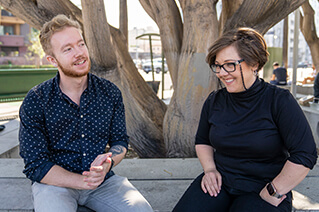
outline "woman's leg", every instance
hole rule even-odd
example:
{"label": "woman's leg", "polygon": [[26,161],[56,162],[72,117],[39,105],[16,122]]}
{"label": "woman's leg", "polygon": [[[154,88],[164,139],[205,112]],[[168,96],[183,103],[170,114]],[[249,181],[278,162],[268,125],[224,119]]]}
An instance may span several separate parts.
{"label": "woman's leg", "polygon": [[231,196],[227,193],[223,187],[222,186],[221,192],[216,196],[218,197],[212,197],[207,193],[205,194],[201,188],[201,181],[204,174],[202,174],[197,177],[183,195],[173,210],[173,212],[204,212],[209,211],[228,212],[230,204],[231,204]]}
{"label": "woman's leg", "polygon": [[[234,199],[233,204],[232,203],[230,210],[230,212],[249,212],[253,211],[264,212],[290,212],[292,211],[292,207],[291,196],[287,198],[277,207],[274,206],[265,201],[256,193],[248,193],[250,194],[241,195]],[[291,192],[290,194],[288,193],[287,195],[291,195]]]}

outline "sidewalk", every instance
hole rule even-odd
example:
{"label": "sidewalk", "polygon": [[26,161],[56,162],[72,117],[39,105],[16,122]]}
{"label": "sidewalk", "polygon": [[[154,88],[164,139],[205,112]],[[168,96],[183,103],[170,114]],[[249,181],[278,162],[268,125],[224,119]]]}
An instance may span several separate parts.
{"label": "sidewalk", "polygon": [[[155,211],[160,212],[166,212],[171,211],[174,206],[194,178],[202,172],[201,166],[197,158],[187,158],[185,159],[124,159],[119,166],[115,167],[114,170],[117,174],[128,177],[132,183],[145,197],[150,203]],[[25,178],[22,172],[23,168],[23,160],[17,156],[18,148],[18,135],[19,119],[11,120],[0,120],[0,124],[3,124],[7,127],[0,133],[0,150],[4,148],[10,148],[9,152],[6,157],[14,157],[12,158],[0,158],[0,212],[9,211],[33,211],[31,196],[31,185],[29,180]],[[293,206],[295,211],[302,212],[308,211],[315,212],[319,212],[319,165],[318,162],[314,169],[310,171],[307,177],[293,190],[294,196]],[[11,116],[16,116],[20,102],[12,103],[0,103],[0,115],[5,118]],[[1,146],[6,143],[7,147]]]}

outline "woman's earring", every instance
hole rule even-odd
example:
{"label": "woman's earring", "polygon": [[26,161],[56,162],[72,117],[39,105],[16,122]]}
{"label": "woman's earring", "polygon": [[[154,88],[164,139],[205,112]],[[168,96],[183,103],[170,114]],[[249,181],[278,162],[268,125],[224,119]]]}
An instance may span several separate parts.
{"label": "woman's earring", "polygon": [[258,76],[258,74],[257,70],[254,70],[253,73],[255,76]]}

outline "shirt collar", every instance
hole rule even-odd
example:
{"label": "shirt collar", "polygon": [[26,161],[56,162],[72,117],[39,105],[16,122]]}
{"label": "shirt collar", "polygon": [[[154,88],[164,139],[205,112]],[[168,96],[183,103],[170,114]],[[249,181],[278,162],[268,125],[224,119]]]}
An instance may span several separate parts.
{"label": "shirt collar", "polygon": [[[59,94],[59,96],[64,98],[64,95],[59,86],[60,79],[60,75],[58,71],[57,73],[53,80],[55,91],[58,96]],[[90,73],[88,73],[88,84],[87,88],[83,91],[85,92],[87,90],[88,93],[92,91],[92,74]]]}

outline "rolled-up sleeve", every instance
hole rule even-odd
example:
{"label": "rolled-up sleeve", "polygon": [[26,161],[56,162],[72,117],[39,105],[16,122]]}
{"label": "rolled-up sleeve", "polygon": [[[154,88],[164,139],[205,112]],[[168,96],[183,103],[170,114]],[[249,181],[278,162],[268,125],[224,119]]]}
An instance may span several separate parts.
{"label": "rolled-up sleeve", "polygon": [[32,89],[26,97],[22,104],[19,112],[20,118],[19,143],[20,141],[20,156],[24,159],[25,167],[23,172],[29,179],[33,181],[40,182],[42,179],[52,167],[54,163],[50,161],[49,156],[47,136],[45,130],[44,124],[45,122],[44,120],[43,107],[40,100],[38,95]]}
{"label": "rolled-up sleeve", "polygon": [[317,161],[317,152],[316,147],[310,126],[302,110],[297,102],[291,94],[288,91],[279,96],[277,103],[278,102],[275,106],[276,115],[275,116],[276,123],[279,130],[280,134],[289,153],[289,157],[288,160],[294,163],[303,165],[311,169],[313,168]]}

